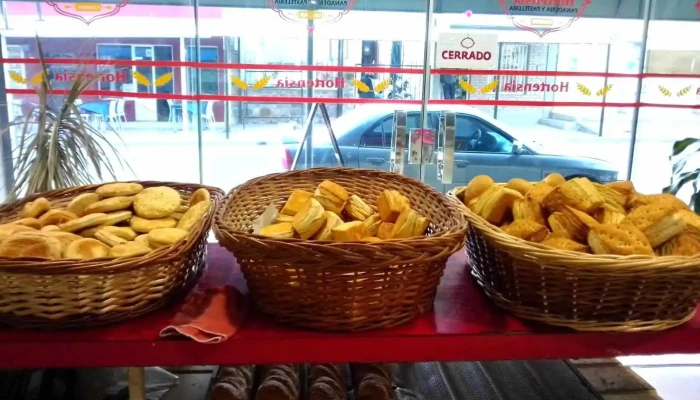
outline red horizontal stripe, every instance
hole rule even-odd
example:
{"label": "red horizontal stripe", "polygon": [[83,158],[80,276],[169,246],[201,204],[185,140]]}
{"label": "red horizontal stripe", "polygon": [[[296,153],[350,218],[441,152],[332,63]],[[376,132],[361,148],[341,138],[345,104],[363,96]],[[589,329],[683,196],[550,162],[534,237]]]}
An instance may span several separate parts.
{"label": "red horizontal stripe", "polygon": [[[195,95],[123,92],[99,90],[85,90],[82,95],[91,96],[104,96],[122,98],[162,99],[191,101],[204,100],[245,102],[254,103],[283,103],[302,104],[315,103],[338,104],[421,104],[421,100],[368,99],[364,98],[333,98],[278,96],[251,96],[229,95]],[[615,103],[538,101],[510,100],[485,100],[480,99],[458,100],[445,100],[436,99],[427,101],[431,104],[464,105],[508,106],[519,107],[589,107],[622,108],[654,107],[659,108],[700,109],[700,105],[649,103],[644,102],[636,103]],[[37,95],[34,89],[6,89],[7,94]],[[58,95],[67,95],[69,90],[55,90],[51,93]]]}
{"label": "red horizontal stripe", "polygon": [[[235,63],[213,63],[178,61],[113,60],[85,59],[68,59],[46,58],[45,63],[56,65],[97,65],[120,66],[143,66],[179,68],[183,67],[213,69],[253,70],[270,71],[307,71],[360,73],[364,72],[379,73],[413,74],[418,75],[423,74],[423,68],[366,67],[360,66],[327,66],[305,65],[257,64]],[[641,78],[656,78],[693,79],[700,78],[700,74],[674,74],[644,73],[640,74],[630,73],[551,71],[488,70],[431,69],[431,74],[442,75],[484,75],[562,77]],[[6,58],[1,60],[3,64],[27,64],[38,65],[41,60],[34,58]]]}

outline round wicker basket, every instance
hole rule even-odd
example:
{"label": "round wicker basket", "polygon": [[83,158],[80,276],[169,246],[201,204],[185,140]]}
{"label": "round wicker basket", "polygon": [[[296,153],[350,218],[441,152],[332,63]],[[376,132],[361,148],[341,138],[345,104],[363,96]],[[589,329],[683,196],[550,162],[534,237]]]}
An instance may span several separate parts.
{"label": "round wicker basket", "polygon": [[[682,324],[694,316],[700,292],[700,257],[669,257],[594,255],[559,250],[508,235],[462,205],[462,209],[469,224],[466,249],[473,275],[489,297],[499,306],[510,311],[519,317],[583,331],[607,331],[611,332],[660,331]],[[462,204],[453,194],[449,193],[454,202]]]}
{"label": "round wicker basket", "polygon": [[[181,293],[194,283],[206,264],[206,242],[214,213],[225,193],[219,189],[200,185],[164,182],[140,182],[144,187],[157,186],[168,186],[179,191],[185,200],[196,190],[203,187],[210,191],[212,202],[211,210],[200,225],[189,233],[185,239],[172,246],[162,248],[141,257],[117,259],[67,260],[50,260],[27,258],[0,258],[0,322],[11,327],[27,329],[48,329],[81,328],[102,325],[138,316],[161,307],[177,294]],[[25,203],[44,196],[56,207],[65,206],[74,197],[82,193],[93,192],[100,184],[57,190],[32,196],[0,208],[0,225],[16,220]]]}
{"label": "round wicker basket", "polygon": [[[234,253],[241,267],[258,309],[279,321],[306,328],[328,331],[357,331],[385,328],[409,322],[430,309],[448,257],[463,247],[466,230],[464,218],[458,208],[444,196],[421,182],[388,172],[340,168],[321,168],[268,175],[248,182],[230,192],[215,217],[214,230],[221,244]],[[295,188],[313,191],[323,180],[331,180],[373,204],[384,189],[398,190],[409,199],[413,208],[420,214],[431,219],[428,236],[377,242],[350,242],[306,241],[298,239],[274,239],[252,234],[252,222],[272,203],[280,209]]]}

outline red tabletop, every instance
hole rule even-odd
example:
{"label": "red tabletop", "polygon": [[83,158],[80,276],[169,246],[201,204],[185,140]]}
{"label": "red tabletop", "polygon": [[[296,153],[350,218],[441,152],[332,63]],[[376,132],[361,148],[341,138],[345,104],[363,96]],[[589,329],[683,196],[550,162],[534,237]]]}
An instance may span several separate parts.
{"label": "red tabletop", "polygon": [[[0,368],[201,365],[250,363],[339,362],[347,361],[362,362],[390,361],[395,362],[477,360],[609,357],[623,355],[676,353],[700,353],[700,316],[681,327],[660,333],[580,333],[517,320],[489,303],[469,274],[464,255],[460,253],[450,259],[436,297],[434,310],[413,323],[394,329],[358,334],[328,334],[297,330],[274,323],[254,311],[250,312],[236,335],[222,344],[201,344],[187,340],[159,339],[159,331],[172,320],[178,305],[124,323],[97,329],[52,333],[38,332],[0,331]],[[231,255],[217,245],[210,245],[209,263],[203,282],[232,282],[244,292],[245,282]]]}

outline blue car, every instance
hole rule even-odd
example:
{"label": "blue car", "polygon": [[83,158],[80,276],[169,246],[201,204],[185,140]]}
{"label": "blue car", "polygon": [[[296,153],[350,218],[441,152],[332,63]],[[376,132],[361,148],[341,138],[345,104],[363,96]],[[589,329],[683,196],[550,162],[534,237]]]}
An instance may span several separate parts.
{"label": "blue car", "polygon": [[[457,186],[464,186],[475,176],[485,174],[491,176],[496,182],[504,182],[517,177],[532,181],[540,180],[550,173],[557,172],[567,177],[585,177],[598,182],[616,181],[619,173],[611,163],[593,158],[543,154],[538,144],[520,140],[513,135],[511,128],[471,107],[463,106],[436,106],[428,109],[429,127],[438,130],[440,111],[444,110],[456,113],[455,157],[452,184],[443,184],[437,177],[437,168],[436,164],[404,166],[404,175],[420,179],[440,191],[445,192]],[[333,127],[346,167],[390,170],[390,154],[394,112],[397,108],[393,105],[365,105],[348,112],[332,122]],[[338,166],[328,134],[314,133],[313,150],[313,167]],[[407,106],[400,109],[407,112],[407,129],[420,128],[421,111],[419,106]],[[287,143],[285,147],[284,167],[289,169],[299,144]],[[296,169],[312,167],[305,150],[297,163]]]}

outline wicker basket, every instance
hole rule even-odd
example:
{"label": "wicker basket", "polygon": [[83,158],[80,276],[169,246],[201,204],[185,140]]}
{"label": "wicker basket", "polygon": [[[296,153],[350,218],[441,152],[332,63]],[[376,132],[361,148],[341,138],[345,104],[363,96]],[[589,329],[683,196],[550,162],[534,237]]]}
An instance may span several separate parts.
{"label": "wicker basket", "polygon": [[[466,251],[474,276],[490,298],[499,306],[510,311],[519,317],[583,331],[633,332],[638,331],[660,331],[682,324],[694,316],[700,292],[700,257],[667,257],[596,255],[558,250],[536,243],[529,242],[506,234],[499,228],[492,225],[462,205],[462,209],[469,224]],[[450,192],[449,197],[456,203],[463,204]]]}
{"label": "wicker basket", "polygon": [[[173,246],[161,248],[142,257],[121,259],[65,260],[50,261],[30,258],[0,258],[0,323],[17,328],[38,329],[62,329],[102,325],[138,316],[163,306],[175,295],[192,285],[205,266],[207,236],[215,210],[221,202],[224,193],[219,189],[200,185],[163,182],[140,182],[144,187],[155,186],[169,186],[179,191],[184,199],[199,188],[204,187],[210,191],[213,204],[211,210],[199,227],[190,232],[186,239]],[[18,219],[18,214],[25,203],[39,197],[46,197],[54,206],[63,207],[74,197],[82,193],[94,191],[99,185],[94,185],[46,192],[0,208],[0,225]]]}
{"label": "wicker basket", "polygon": [[[230,192],[215,218],[214,231],[221,244],[234,253],[241,267],[258,308],[279,321],[307,328],[328,331],[357,331],[385,328],[409,322],[430,309],[448,257],[464,245],[466,225],[459,209],[444,196],[421,182],[388,172],[340,168],[322,168],[263,176],[248,182]],[[314,190],[322,180],[332,180],[373,205],[384,189],[395,189],[408,197],[414,209],[431,220],[429,236],[369,243],[357,242],[305,241],[298,239],[274,239],[252,234],[252,223],[271,202],[280,209],[294,189]]]}

